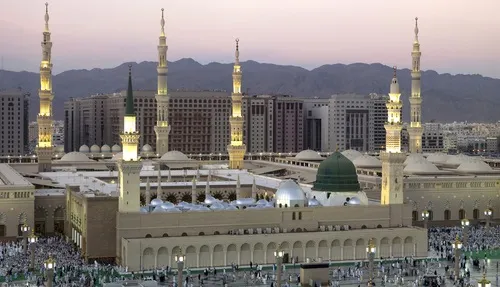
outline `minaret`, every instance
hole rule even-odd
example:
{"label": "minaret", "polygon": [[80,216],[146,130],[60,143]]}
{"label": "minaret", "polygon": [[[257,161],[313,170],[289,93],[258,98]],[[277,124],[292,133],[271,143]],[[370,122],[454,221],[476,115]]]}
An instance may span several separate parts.
{"label": "minaret", "polygon": [[40,88],[39,92],[40,104],[40,111],[37,117],[38,129],[38,143],[36,152],[38,156],[38,172],[51,171],[51,166],[53,151],[52,141],[53,129],[53,124],[52,103],[54,96],[52,92],[52,73],[51,50],[52,46],[51,35],[49,28],[49,24],[48,3],[45,3],[46,8],[45,19],[45,28],[43,34],[43,41],[41,42],[42,50],[42,59],[40,67]]}
{"label": "minaret", "polygon": [[[161,178],[161,165],[159,162],[158,167],[157,184],[158,182],[157,189],[157,197],[158,199],[162,199],[162,195]],[[149,202],[148,203],[149,205]]]}
{"label": "minaret", "polygon": [[149,177],[147,177],[146,185],[145,198],[146,205],[148,205],[151,201],[151,197],[150,184]]}
{"label": "minaret", "polygon": [[191,202],[192,204],[196,204],[197,200],[197,192],[196,190],[197,186],[196,177],[193,177],[192,183],[191,198]]}
{"label": "minaret", "polygon": [[255,199],[256,199],[257,193],[256,180],[254,175],[253,179],[252,190],[252,198]]}
{"label": "minaret", "polygon": [[229,169],[242,169],[244,157],[246,151],[246,147],[243,143],[243,138],[242,134],[243,130],[242,103],[241,81],[242,75],[239,59],[239,39],[236,39],[236,47],[234,68],[232,76],[233,80],[232,107],[232,114],[230,118],[231,140],[230,144],[228,145],[229,163]]}
{"label": "minaret", "polygon": [[164,29],[165,24],[164,15],[164,9],[162,8],[161,28],[158,48],[157,85],[157,94],[155,95],[157,106],[157,120],[156,125],[154,128],[156,135],[156,152],[160,157],[168,151],[168,136],[170,131],[170,127],[168,124],[168,108],[169,100],[167,84],[167,75],[168,71],[167,64],[167,53],[168,47],[166,43],[166,37]]}
{"label": "minaret", "polygon": [[386,151],[379,154],[382,161],[382,179],[381,204],[385,205],[392,204],[403,204],[403,184],[403,164],[407,155],[401,152],[401,132],[402,128],[401,115],[402,103],[400,99],[401,92],[400,94],[399,84],[396,75],[396,67],[394,67],[394,76],[390,88],[389,99],[386,105],[388,112],[388,119],[385,125],[386,135]]}
{"label": "minaret", "polygon": [[130,64],[129,69],[128,87],[127,90],[125,114],[124,119],[124,126],[123,131],[120,135],[122,143],[122,150],[123,154],[122,158],[117,161],[119,172],[120,193],[119,198],[119,212],[138,212],[140,208],[140,172],[142,167],[142,163],[138,158],[138,146],[140,135],[136,130],[136,117],[134,109],[134,103],[132,85],[131,66]]}
{"label": "minaret", "polygon": [[423,130],[421,122],[421,106],[422,102],[421,93],[421,81],[420,60],[421,56],[420,47],[418,36],[419,31],[418,26],[418,18],[415,18],[415,27],[414,31],[415,35],[415,39],[413,44],[412,57],[412,67],[411,76],[412,80],[411,95],[409,99],[411,113],[410,126],[408,127],[409,139],[409,149],[410,153],[422,153],[422,138]]}
{"label": "minaret", "polygon": [[210,194],[210,178],[208,178],[206,182],[205,191],[205,198],[207,198]]}
{"label": "minaret", "polygon": [[239,199],[241,198],[241,186],[240,177],[238,173],[237,177],[236,188],[236,198]]}

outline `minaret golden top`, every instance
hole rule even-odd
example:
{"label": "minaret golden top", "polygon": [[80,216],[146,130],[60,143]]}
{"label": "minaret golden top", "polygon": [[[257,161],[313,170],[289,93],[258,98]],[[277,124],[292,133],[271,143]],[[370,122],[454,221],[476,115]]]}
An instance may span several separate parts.
{"label": "minaret golden top", "polygon": [[48,6],[49,5],[47,1],[45,4],[46,8],[45,19],[45,31],[48,32],[49,30],[49,21]]}
{"label": "minaret golden top", "polygon": [[415,26],[414,30],[415,36],[415,42],[418,42],[418,35],[419,31],[418,26],[418,17],[416,17],[415,20]]}
{"label": "minaret golden top", "polygon": [[396,78],[397,74],[397,66],[393,66],[393,78]]}
{"label": "minaret golden top", "polygon": [[236,58],[235,61],[237,63],[239,63],[239,38],[236,38],[235,41],[236,45],[235,58]]}
{"label": "minaret golden top", "polygon": [[164,8],[161,9],[162,14],[161,23],[161,36],[165,36],[164,28],[165,24],[164,15]]}

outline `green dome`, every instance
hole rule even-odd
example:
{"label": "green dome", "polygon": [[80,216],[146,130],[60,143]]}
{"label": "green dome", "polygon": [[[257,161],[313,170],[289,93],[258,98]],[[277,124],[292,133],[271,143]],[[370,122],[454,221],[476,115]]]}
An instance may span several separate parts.
{"label": "green dome", "polygon": [[346,157],[337,151],[330,156],[321,163],[318,169],[315,182],[312,190],[316,191],[333,192],[356,192],[360,190],[357,173],[354,164]]}

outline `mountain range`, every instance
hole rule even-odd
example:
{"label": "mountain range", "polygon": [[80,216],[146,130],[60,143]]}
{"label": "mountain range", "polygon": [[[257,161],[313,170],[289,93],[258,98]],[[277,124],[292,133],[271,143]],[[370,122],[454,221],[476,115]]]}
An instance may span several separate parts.
{"label": "mountain range", "polygon": [[[393,72],[392,68],[378,63],[372,64],[357,63],[348,65],[340,64],[326,65],[310,70],[295,66],[279,65],[247,61],[242,63],[244,91],[250,94],[285,94],[303,98],[328,97],[333,94],[351,93],[362,94],[377,93],[387,95]],[[422,117],[425,122],[477,121],[492,122],[499,120],[500,116],[497,109],[500,105],[500,80],[478,75],[461,75],[439,74],[433,70],[422,71]],[[64,102],[73,97],[83,97],[95,94],[116,92],[126,89],[129,64],[133,64],[133,80],[134,90],[156,90],[157,83],[156,62],[140,62],[142,63],[125,63],[111,69],[69,70],[53,76],[53,88],[55,97],[53,105],[55,119],[63,119],[64,109]],[[232,64],[211,63],[203,65],[189,58],[169,63],[168,89],[213,90],[232,90]],[[35,120],[39,105],[37,90],[39,86],[39,74],[30,72],[16,72],[0,70],[0,90],[20,88],[31,93],[30,119]],[[396,72],[400,83],[404,107],[404,120],[409,120],[409,104],[408,99],[411,87],[410,69],[401,69]]]}

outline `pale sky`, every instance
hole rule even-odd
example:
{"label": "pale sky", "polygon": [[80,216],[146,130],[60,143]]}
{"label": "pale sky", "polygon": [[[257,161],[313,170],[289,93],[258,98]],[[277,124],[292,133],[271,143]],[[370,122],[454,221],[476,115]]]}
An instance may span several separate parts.
{"label": "pale sky", "polygon": [[[423,70],[431,69],[439,72],[477,74],[500,78],[500,0],[245,0],[84,0],[49,0],[50,21],[53,43],[54,74],[71,69],[111,68],[128,61],[156,61],[161,12],[161,7],[165,9],[169,62],[184,58],[192,58],[204,64],[211,62],[232,62],[234,55],[234,38],[240,38],[241,60],[254,60],[260,62],[301,66],[310,69],[326,64],[363,62],[372,63],[379,62],[386,65],[407,68],[412,64],[410,55],[413,41],[414,18],[418,15]],[[0,55],[3,59],[3,69],[37,71],[41,55],[40,45],[44,24],[45,0],[0,0]]]}

